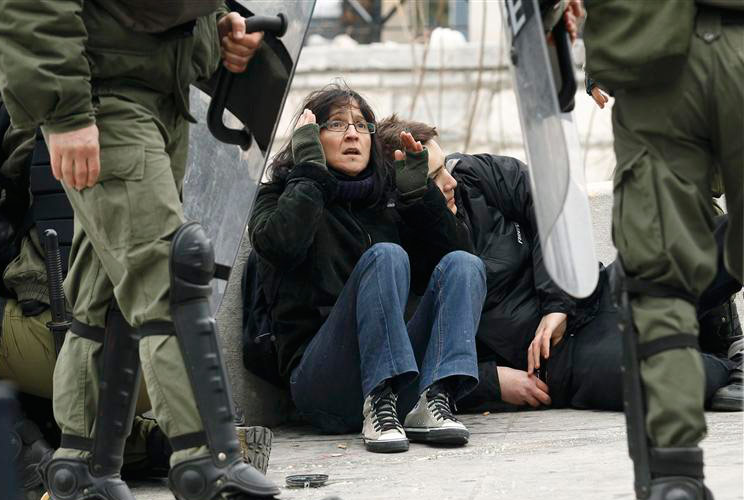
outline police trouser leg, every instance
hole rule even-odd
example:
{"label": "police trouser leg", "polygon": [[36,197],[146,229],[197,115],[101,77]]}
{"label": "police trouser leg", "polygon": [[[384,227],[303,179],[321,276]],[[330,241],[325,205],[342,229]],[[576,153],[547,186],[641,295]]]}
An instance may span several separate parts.
{"label": "police trouser leg", "polygon": [[[623,392],[623,402],[626,418],[629,452],[634,464],[636,498],[646,500],[704,500],[713,498],[703,483],[703,454],[696,441],[687,446],[672,446],[649,433],[648,393],[668,391],[677,396],[673,387],[668,387],[663,376],[659,372],[671,368],[679,374],[685,370],[695,368],[671,363],[667,359],[664,367],[652,366],[655,357],[680,350],[697,349],[697,337],[689,333],[680,333],[657,337],[653,340],[640,340],[633,314],[630,298],[642,295],[661,297],[685,295],[670,288],[626,277],[619,259],[609,270],[614,295],[618,305],[619,329],[622,336],[623,355],[622,360]],[[663,404],[661,410],[672,412],[681,419],[685,414]],[[646,363],[645,372],[641,369],[642,363]],[[696,392],[693,388],[691,397],[695,398]],[[701,377],[693,377],[693,382]],[[702,406],[702,394],[699,402]]]}
{"label": "police trouser leg", "polygon": [[[165,322],[141,324],[140,331],[143,336],[142,358],[147,382],[156,416],[169,437],[174,452],[168,484],[179,500],[209,500],[220,498],[223,492],[234,492],[236,499],[270,498],[279,493],[278,488],[250,465],[244,463],[235,430],[232,397],[218,343],[216,324],[210,309],[211,283],[215,270],[213,249],[201,226],[196,223],[186,223],[173,236],[170,257],[171,286],[170,293],[172,324]],[[167,357],[183,359],[183,364],[178,367],[187,373],[193,395],[187,394],[180,403],[179,396],[162,390],[163,380],[156,374],[164,368],[151,357],[159,350],[180,349],[180,353]],[[161,421],[163,412],[172,412],[177,404],[184,408],[195,401],[202,430],[181,433],[175,430],[174,422]],[[185,417],[191,421],[195,415],[187,408]],[[179,415],[167,415],[168,420],[178,419]]]}
{"label": "police trouser leg", "polygon": [[[101,334],[100,330],[73,322],[72,330],[78,333],[69,336],[61,354],[83,354],[82,359],[89,367],[85,375],[90,378],[90,383],[76,386],[78,391],[92,389],[97,386],[98,399],[95,410],[91,413],[89,404],[85,409],[81,420],[79,416],[75,433],[61,422],[62,431],[61,448],[42,470],[45,485],[55,500],[74,500],[86,498],[99,498],[105,500],[134,500],[134,497],[120,477],[124,446],[131,429],[139,386],[140,374],[137,331],[127,324],[118,310],[113,306],[107,316],[102,356],[90,356],[85,352],[94,350],[95,337]],[[57,401],[60,396],[55,393],[55,415],[61,409]],[[94,366],[100,360],[100,381]],[[66,387],[75,385],[75,381],[65,380]],[[82,349],[76,347],[77,342],[81,344]],[[77,396],[72,403],[79,401]]]}

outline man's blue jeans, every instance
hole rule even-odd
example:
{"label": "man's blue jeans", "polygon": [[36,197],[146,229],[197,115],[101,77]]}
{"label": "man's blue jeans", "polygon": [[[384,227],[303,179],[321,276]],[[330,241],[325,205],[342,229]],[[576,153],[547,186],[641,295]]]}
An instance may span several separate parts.
{"label": "man's blue jeans", "polygon": [[458,251],[445,255],[433,271],[427,288],[412,319],[406,325],[404,314],[409,291],[410,273],[408,255],[399,245],[379,242],[363,254],[338,298],[328,318],[309,344],[299,365],[293,370],[290,380],[292,397],[300,413],[320,430],[330,433],[356,432],[361,428],[363,403],[366,396],[383,381],[391,380],[394,388],[401,396],[399,408],[409,410],[418,396],[433,383],[446,378],[454,389],[453,398],[460,399],[478,384],[475,337],[486,292],[485,268],[479,258],[466,252]]}

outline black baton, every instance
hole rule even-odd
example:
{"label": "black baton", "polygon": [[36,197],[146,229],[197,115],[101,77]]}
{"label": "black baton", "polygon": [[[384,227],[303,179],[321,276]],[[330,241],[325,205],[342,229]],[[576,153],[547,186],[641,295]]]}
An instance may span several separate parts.
{"label": "black baton", "polygon": [[55,349],[58,355],[61,349],[67,332],[71,323],[67,317],[66,301],[63,288],[63,283],[62,266],[57,233],[52,229],[47,229],[44,233],[45,240],[44,243],[46,253],[45,264],[46,264],[49,301],[52,318],[47,324],[54,338]]}

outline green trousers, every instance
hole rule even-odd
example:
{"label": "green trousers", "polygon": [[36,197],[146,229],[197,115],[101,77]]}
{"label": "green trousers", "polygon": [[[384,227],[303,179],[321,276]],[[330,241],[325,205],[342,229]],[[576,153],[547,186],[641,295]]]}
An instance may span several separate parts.
{"label": "green trousers", "polygon": [[[613,239],[628,276],[668,286],[697,298],[712,281],[717,269],[716,246],[712,235],[714,213],[710,201],[712,178],[720,171],[730,219],[725,245],[725,264],[729,272],[741,282],[744,259],[742,255],[744,140],[744,26],[721,25],[720,18],[715,16],[698,16],[685,70],[672,84],[616,92],[613,116],[617,168],[614,177]],[[699,353],[692,348],[663,351],[641,362],[641,375],[647,399],[646,429],[653,447],[696,446],[706,433],[703,405],[703,372]],[[679,333],[698,333],[695,304],[679,298],[662,298],[639,295],[630,302],[640,343]]]}
{"label": "green trousers", "polygon": [[[49,310],[37,316],[27,317],[23,315],[20,307],[15,300],[8,300],[5,305],[2,318],[2,334],[0,338],[0,379],[12,381],[21,392],[48,399],[52,398],[53,375],[56,361],[53,337],[46,325],[52,318]],[[124,464],[131,468],[148,464],[147,455],[147,437],[156,424],[153,420],[137,416],[131,435],[127,441],[124,453]],[[143,385],[138,398],[136,413],[140,415],[150,409],[150,403]]]}
{"label": "green trousers", "polygon": [[[96,120],[99,131],[101,170],[97,185],[78,191],[65,187],[75,214],[75,231],[72,244],[70,269],[65,282],[65,290],[72,309],[74,321],[58,360],[54,376],[54,401],[55,417],[63,433],[92,438],[98,397],[96,359],[100,345],[76,334],[76,324],[104,328],[107,309],[114,298],[126,321],[135,328],[152,321],[172,323],[169,308],[169,266],[170,238],[185,221],[180,200],[180,191],[185,171],[188,133],[187,123],[176,111],[171,99],[141,91],[133,91],[129,99],[108,95],[97,97]],[[153,411],[162,430],[169,437],[203,431],[202,425],[177,340],[173,334],[142,337],[139,350],[143,374]],[[177,451],[171,458],[171,464],[207,453],[206,447]],[[59,449],[56,456],[86,456],[84,451]]]}

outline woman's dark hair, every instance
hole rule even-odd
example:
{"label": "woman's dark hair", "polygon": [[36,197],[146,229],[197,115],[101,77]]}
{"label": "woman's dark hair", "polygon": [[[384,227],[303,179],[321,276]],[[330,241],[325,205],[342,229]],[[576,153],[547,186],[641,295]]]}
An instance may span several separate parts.
{"label": "woman's dark hair", "polygon": [[[368,103],[360,94],[353,90],[344,81],[338,81],[312,92],[306,97],[292,120],[293,128],[305,108],[314,113],[317,123],[321,124],[327,121],[333,108],[346,104],[352,100],[356,101],[362,114],[367,122],[376,123],[376,118],[374,112]],[[372,133],[368,169],[372,169],[372,174],[375,178],[375,187],[370,200],[373,205],[380,201],[383,194],[392,182],[387,164],[384,160],[381,147],[376,135]],[[269,167],[270,182],[284,182],[294,164],[290,139],[274,157]]]}

